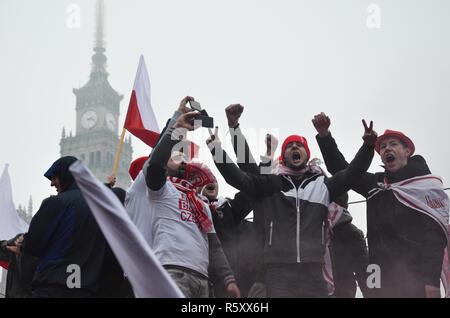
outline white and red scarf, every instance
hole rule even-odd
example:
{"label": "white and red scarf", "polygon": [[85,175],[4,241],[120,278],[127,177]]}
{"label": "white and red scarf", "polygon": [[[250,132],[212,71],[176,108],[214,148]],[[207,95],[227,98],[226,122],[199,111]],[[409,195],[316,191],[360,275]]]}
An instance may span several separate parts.
{"label": "white and red scarf", "polygon": [[303,169],[299,170],[294,170],[282,164],[278,164],[274,169],[273,174],[280,175],[288,175],[298,177],[303,177],[305,173],[309,172],[312,173],[318,173],[324,175],[325,175],[325,173],[320,167],[321,161],[317,158],[313,158],[315,159],[310,160]]}
{"label": "white and red scarf", "polygon": [[322,267],[322,273],[325,280],[327,284],[328,290],[328,295],[333,295],[335,290],[334,279],[333,277],[332,264],[329,247],[330,242],[334,227],[338,222],[344,213],[344,208],[340,206],[334,202],[331,202],[328,207],[328,223],[325,241],[325,248],[324,263]]}
{"label": "white and red scarf", "polygon": [[169,179],[175,187],[178,190],[186,194],[188,200],[190,205],[191,209],[198,221],[198,225],[203,232],[207,233],[211,232],[213,228],[213,224],[210,218],[209,218],[205,202],[197,193],[196,187],[190,183],[186,180],[173,177],[169,177]]}
{"label": "white and red scarf", "polygon": [[389,184],[385,178],[385,183],[378,183],[377,187],[369,191],[369,195],[368,200],[381,191],[392,190],[398,201],[416,211],[425,214],[437,222],[445,234],[447,241],[447,246],[445,249],[444,258],[442,267],[441,278],[445,291],[445,297],[450,298],[450,264],[449,260],[450,248],[449,201],[449,196],[445,193],[442,179],[436,175],[430,174],[423,176],[412,178],[395,183]]}

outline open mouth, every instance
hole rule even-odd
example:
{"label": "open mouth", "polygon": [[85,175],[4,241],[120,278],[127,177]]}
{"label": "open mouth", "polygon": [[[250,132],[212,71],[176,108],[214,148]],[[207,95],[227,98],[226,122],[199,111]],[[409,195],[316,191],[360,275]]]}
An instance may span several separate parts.
{"label": "open mouth", "polygon": [[301,154],[297,152],[296,152],[292,154],[292,159],[293,163],[299,163],[301,160]]}
{"label": "open mouth", "polygon": [[392,163],[395,159],[396,158],[392,155],[390,154],[386,156],[385,159],[387,163]]}

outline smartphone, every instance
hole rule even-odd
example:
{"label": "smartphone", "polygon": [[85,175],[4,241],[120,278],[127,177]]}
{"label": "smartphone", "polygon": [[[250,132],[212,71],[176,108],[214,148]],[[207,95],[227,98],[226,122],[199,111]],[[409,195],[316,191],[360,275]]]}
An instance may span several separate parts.
{"label": "smartphone", "polygon": [[195,110],[200,111],[202,110],[200,103],[196,101],[189,101],[190,107]]}

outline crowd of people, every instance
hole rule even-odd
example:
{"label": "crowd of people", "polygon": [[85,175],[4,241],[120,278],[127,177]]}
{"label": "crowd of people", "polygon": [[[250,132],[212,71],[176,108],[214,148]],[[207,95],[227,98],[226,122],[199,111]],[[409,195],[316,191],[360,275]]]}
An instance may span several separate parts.
{"label": "crowd of people", "polygon": [[[150,155],[136,160],[129,166],[133,183],[129,189],[114,188],[115,180],[113,176],[106,183],[125,206],[128,215],[153,251],[158,260],[185,296],[191,298],[282,298],[315,297],[353,298],[359,288],[363,297],[441,297],[440,282],[442,278],[447,296],[450,271],[448,263],[449,217],[449,201],[439,176],[432,174],[422,156],[414,155],[415,147],[411,139],[399,131],[387,130],[380,136],[363,120],[362,144],[350,163],[344,158],[330,132],[330,118],[322,112],[311,120],[317,132],[316,138],[330,177],[311,156],[306,137],[298,135],[288,136],[281,145],[281,157],[273,158],[279,141],[269,133],[266,137],[267,152],[258,165],[241,130],[239,121],[244,109],[239,103],[225,108],[232,144],[237,160],[236,165],[221,146],[216,127],[206,142],[218,170],[228,184],[239,190],[232,199],[220,196],[217,178],[205,164],[192,158],[185,132],[195,130],[194,120],[199,113],[187,106],[195,98],[187,96],[181,101],[179,107],[168,121]],[[58,297],[134,297],[133,289],[97,223],[88,205],[69,170],[76,157],[62,157],[56,161],[44,175],[56,189],[57,195],[44,200],[31,222],[27,233],[21,233],[7,241],[0,242],[0,260],[9,262],[6,297]],[[367,199],[367,244],[363,232],[354,225],[348,207],[348,190],[354,190]],[[79,266],[81,277],[77,285],[68,284],[68,267],[71,263]],[[385,171],[375,173],[367,172],[376,151],[380,156]],[[369,269],[373,264],[378,271],[375,276]],[[253,221],[245,219],[253,210]]]}

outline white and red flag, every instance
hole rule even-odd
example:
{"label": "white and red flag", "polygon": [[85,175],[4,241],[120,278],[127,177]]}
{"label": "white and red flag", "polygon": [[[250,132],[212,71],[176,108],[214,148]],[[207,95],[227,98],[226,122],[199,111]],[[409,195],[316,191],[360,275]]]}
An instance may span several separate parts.
{"label": "white and red flag", "polygon": [[444,287],[445,293],[444,297],[450,298],[450,265],[449,261],[450,243],[450,227],[449,222],[450,204],[450,200],[444,189],[442,178],[436,175],[430,174],[404,180],[393,184],[383,183],[378,183],[377,187],[369,191],[369,199],[381,191],[392,190],[398,201],[414,210],[424,214],[433,219],[441,228],[447,240],[447,246],[444,252],[444,258],[442,267],[441,278]]}
{"label": "white and red flag", "polygon": [[132,134],[151,147],[154,147],[159,136],[160,132],[156,118],[151,105],[150,96],[150,81],[143,56],[141,55],[135,80],[125,121],[124,128],[128,130]]}
{"label": "white and red flag", "polygon": [[[13,202],[11,180],[8,171],[8,164],[6,164],[2,174],[0,178],[0,240],[8,240],[15,237],[18,234],[27,232],[29,227],[27,223],[19,217]],[[1,262],[0,260],[0,265],[6,269],[7,269],[9,263]]]}

